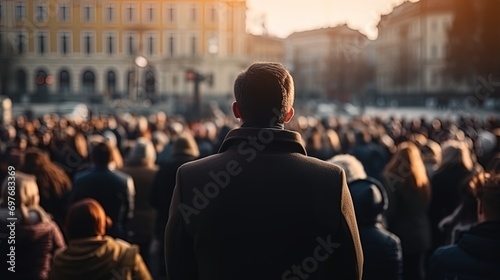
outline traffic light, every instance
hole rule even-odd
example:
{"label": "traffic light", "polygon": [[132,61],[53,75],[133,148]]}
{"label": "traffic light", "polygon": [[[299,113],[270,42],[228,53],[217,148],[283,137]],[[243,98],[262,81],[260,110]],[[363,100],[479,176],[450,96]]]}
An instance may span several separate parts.
{"label": "traffic light", "polygon": [[198,75],[200,75],[195,71],[190,69],[185,72],[185,80],[188,81],[194,81],[196,80]]}

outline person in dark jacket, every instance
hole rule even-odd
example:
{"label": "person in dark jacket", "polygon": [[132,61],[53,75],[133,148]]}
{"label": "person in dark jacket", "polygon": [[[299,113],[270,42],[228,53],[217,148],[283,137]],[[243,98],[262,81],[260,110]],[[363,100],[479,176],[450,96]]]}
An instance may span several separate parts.
{"label": "person in dark jacket", "polygon": [[[194,138],[188,131],[178,136],[174,142],[172,147],[172,151],[168,159],[160,165],[159,170],[154,178],[150,198],[150,204],[156,211],[157,215],[156,215],[154,231],[156,237],[158,241],[159,248],[164,248],[164,241],[165,229],[168,220],[170,204],[175,186],[176,176],[177,169],[183,164],[187,162],[192,161],[198,158],[200,154],[197,144]],[[158,253],[159,267],[160,269],[159,274],[164,276],[165,272],[164,250],[160,249]]]}
{"label": "person in dark jacket", "polygon": [[460,205],[464,200],[466,193],[467,184],[474,174],[474,167],[468,147],[463,143],[456,140],[449,140],[443,143],[442,152],[442,159],[440,164],[431,179],[432,192],[429,213],[432,229],[432,251],[441,246],[448,245],[446,238],[446,234],[440,230],[439,225],[442,220],[453,213]]}
{"label": "person in dark jacket", "polygon": [[129,221],[130,242],[139,245],[141,255],[148,266],[151,265],[149,256],[150,252],[151,242],[154,236],[154,223],[156,215],[156,211],[151,206],[149,201],[154,179],[158,171],[157,167],[155,166],[156,152],[152,142],[142,137],[137,139],[135,144],[129,151],[126,158],[125,166],[119,170],[131,176],[134,182],[135,191],[134,204],[134,217]]}
{"label": "person in dark jacket", "polygon": [[387,209],[388,203],[386,192],[381,183],[372,178],[367,176],[363,166],[354,156],[347,154],[343,154],[333,157],[329,161],[342,167],[345,171],[349,188],[354,204],[364,256],[363,280],[376,280],[380,279],[389,280],[398,280],[402,279],[403,260],[400,239],[395,235],[386,230],[382,224],[382,213]]}
{"label": "person in dark jacket", "polygon": [[431,245],[431,232],[430,223],[428,215],[430,196],[430,185],[426,170],[418,147],[412,142],[407,141],[398,145],[398,149],[384,169],[383,176],[389,202],[387,211],[385,213],[388,230],[400,238],[403,252],[403,280],[420,280],[424,278],[425,272],[425,257]]}
{"label": "person in dark jacket", "polygon": [[487,178],[484,184],[477,187],[476,192],[478,205],[477,214],[479,224],[471,228],[471,230],[464,234],[457,244],[441,247],[436,250],[432,256],[429,263],[429,280],[462,279],[488,280],[499,279],[500,275],[500,174],[494,174]]}
{"label": "person in dark jacket", "polygon": [[294,86],[292,77],[280,63],[254,63],[237,77],[234,87],[236,101],[232,104],[234,116],[242,121],[242,126],[228,133],[217,154],[184,164],[178,170],[165,237],[165,245],[167,276],[168,280],[185,279],[223,280],[234,279],[291,279],[361,279],[363,263],[362,249],[351,197],[346,182],[344,171],[337,165],[307,156],[299,133],[284,129],[284,125],[293,117]]}
{"label": "person in dark jacket", "polygon": [[134,205],[135,189],[133,180],[131,176],[119,171],[114,170],[110,170],[108,166],[112,159],[112,152],[110,146],[105,142],[101,142],[94,147],[91,153],[92,161],[94,166],[76,175],[73,189],[69,201],[70,204],[85,198],[92,198],[98,201],[112,221],[112,226],[108,229],[107,234],[113,237],[128,240],[127,231],[127,222],[133,217],[134,209]]}

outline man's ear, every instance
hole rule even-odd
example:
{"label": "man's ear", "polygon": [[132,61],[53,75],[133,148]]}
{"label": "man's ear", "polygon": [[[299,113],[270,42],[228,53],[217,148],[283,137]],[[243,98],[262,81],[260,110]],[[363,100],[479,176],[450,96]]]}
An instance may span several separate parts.
{"label": "man's ear", "polygon": [[292,106],[286,115],[284,121],[284,123],[287,123],[293,118],[294,114],[294,109]]}
{"label": "man's ear", "polygon": [[232,104],[232,110],[235,117],[235,118],[240,119],[241,119],[241,115],[239,106],[237,102],[235,100]]}

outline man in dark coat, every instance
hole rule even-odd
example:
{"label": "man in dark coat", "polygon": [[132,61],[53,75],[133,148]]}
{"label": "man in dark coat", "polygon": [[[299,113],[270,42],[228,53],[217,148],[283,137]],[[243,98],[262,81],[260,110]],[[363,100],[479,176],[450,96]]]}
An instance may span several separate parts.
{"label": "man in dark coat", "polygon": [[221,146],[218,154],[185,164],[179,168],[165,236],[165,253],[168,279],[202,279],[206,280],[245,279],[361,279],[363,263],[362,250],[352,202],[343,170],[336,165],[307,156],[299,133],[283,129],[285,124],[293,117],[294,86],[292,77],[282,65],[277,63],[255,63],[237,77],[234,87],[236,101],[233,105],[233,114],[242,121],[242,127],[229,132]]}
{"label": "man in dark coat", "polygon": [[108,165],[111,160],[111,149],[107,143],[99,143],[93,149],[91,154],[93,167],[83,171],[75,176],[75,181],[70,198],[70,204],[79,200],[86,198],[92,198],[96,200],[100,203],[111,220],[112,224],[106,234],[116,238],[127,240],[127,223],[133,216],[135,191],[134,182],[131,176],[119,171],[109,169]]}
{"label": "man in dark coat", "polygon": [[430,270],[427,278],[431,280],[438,279],[499,279],[500,275],[500,173],[487,179],[485,183],[477,188],[477,194],[478,210],[477,214],[479,223],[461,237],[457,244],[441,247],[436,250],[430,259],[429,266]]}

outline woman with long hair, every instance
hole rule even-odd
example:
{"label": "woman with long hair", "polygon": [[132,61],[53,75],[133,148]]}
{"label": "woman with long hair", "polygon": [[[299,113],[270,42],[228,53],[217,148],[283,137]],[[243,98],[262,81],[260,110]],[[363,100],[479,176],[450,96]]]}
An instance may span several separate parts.
{"label": "woman with long hair", "polygon": [[53,215],[54,219],[59,226],[62,226],[67,208],[67,204],[72,185],[71,180],[63,169],[51,161],[48,154],[37,148],[30,148],[26,153],[23,166],[21,167],[21,171],[35,176],[40,195],[40,205],[48,212]]}
{"label": "woman with long hair", "polygon": [[446,244],[446,234],[439,229],[440,222],[446,217],[450,215],[460,206],[467,194],[467,190],[470,179],[474,176],[475,172],[474,168],[474,164],[470,150],[465,143],[455,140],[448,140],[442,144],[441,162],[431,179],[432,189],[432,197],[429,214],[432,223],[433,243],[433,249]]}
{"label": "woman with long hair", "polygon": [[[0,250],[2,253],[0,257],[1,266],[0,279],[47,279],[51,265],[52,257],[58,249],[65,247],[65,241],[59,228],[52,220],[50,215],[39,204],[40,199],[37,185],[35,177],[18,171],[11,170],[10,174],[4,181],[1,188],[0,213]],[[14,269],[15,273],[7,269],[10,267]],[[14,263],[9,263],[14,255]]]}
{"label": "woman with long hair", "polygon": [[398,236],[401,240],[403,253],[403,279],[423,279],[423,271],[425,255],[431,244],[431,235],[430,222],[428,218],[428,208],[430,201],[431,190],[429,180],[426,171],[419,149],[415,144],[406,141],[400,144],[397,151],[386,166],[383,172],[383,178],[389,200],[389,205],[386,215],[388,230]]}

